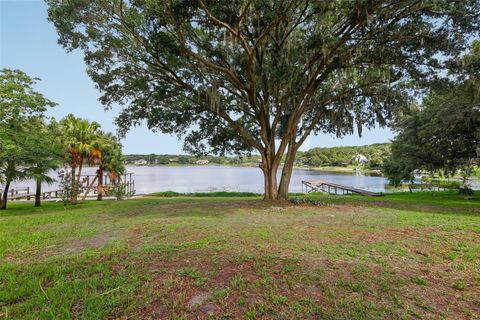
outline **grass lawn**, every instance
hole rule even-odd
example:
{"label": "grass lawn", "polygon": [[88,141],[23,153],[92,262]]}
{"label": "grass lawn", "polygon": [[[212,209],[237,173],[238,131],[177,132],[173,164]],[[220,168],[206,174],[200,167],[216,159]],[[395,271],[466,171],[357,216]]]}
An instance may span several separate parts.
{"label": "grass lawn", "polygon": [[90,202],[65,208],[59,203],[46,203],[37,210],[28,203],[10,203],[10,209],[0,214],[0,319],[63,319],[72,318],[95,319],[306,319],[480,319],[480,194],[469,201],[454,193],[416,193],[377,197],[308,195],[327,205],[321,206],[264,203],[256,197],[150,197],[120,202]]}

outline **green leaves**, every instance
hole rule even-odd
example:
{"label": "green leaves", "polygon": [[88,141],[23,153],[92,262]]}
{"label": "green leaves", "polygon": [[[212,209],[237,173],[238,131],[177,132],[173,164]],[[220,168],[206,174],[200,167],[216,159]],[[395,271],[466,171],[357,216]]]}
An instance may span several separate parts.
{"label": "green leaves", "polygon": [[397,120],[395,127],[399,133],[392,145],[393,156],[391,162],[390,170],[385,170],[390,180],[396,184],[396,176],[401,178],[411,176],[414,170],[440,171],[450,174],[455,174],[459,170],[469,172],[473,166],[478,165],[480,141],[480,101],[475,95],[480,78],[478,63],[480,57],[476,57],[476,43],[474,43],[471,52],[461,58],[449,62],[451,69],[450,77],[454,80],[436,82],[431,91],[421,106],[414,106]]}
{"label": "green leaves", "polygon": [[42,94],[35,91],[32,88],[39,79],[30,77],[23,72],[19,70],[2,69],[0,72],[0,124],[7,125],[12,125],[17,121],[25,121],[28,117],[41,116],[47,107],[52,107],[56,105],[55,103],[45,98]]}
{"label": "green leaves", "polygon": [[[231,1],[209,0],[138,1],[86,0],[70,1],[48,0],[50,20],[55,24],[61,44],[69,51],[80,47],[84,52],[89,74],[102,92],[101,102],[107,107],[120,105],[121,109],[117,122],[122,134],[146,119],[151,129],[186,137],[188,151],[241,153],[254,150],[270,159],[272,168],[288,149],[297,150],[311,133],[325,132],[341,136],[361,128],[388,124],[396,110],[410,102],[438,77],[446,77],[446,66],[442,57],[459,57],[471,38],[480,33],[480,3],[476,0],[453,2],[449,0],[366,1],[240,0]],[[212,87],[216,93],[212,100]]]}
{"label": "green leaves", "polygon": [[[91,122],[85,119],[77,118],[71,113],[60,121],[60,137],[62,145],[66,148],[66,151],[71,153],[72,159],[74,162],[80,154],[82,158],[89,155],[96,142],[98,132],[100,125],[96,122]],[[77,163],[72,165],[79,165]]]}
{"label": "green leaves", "polygon": [[122,152],[121,145],[117,137],[110,133],[99,132],[98,143],[97,147],[101,153],[101,157],[99,160],[99,165],[103,171],[107,171],[116,174],[114,175],[119,175],[124,173],[126,169],[124,164],[125,160]]}
{"label": "green leaves", "polygon": [[[75,203],[78,195],[74,185],[82,186],[81,173],[82,167],[85,162],[92,166],[98,166],[97,176],[103,177],[104,172],[111,175],[110,179],[113,181],[119,177],[125,171],[124,162],[124,158],[122,154],[121,145],[118,138],[112,134],[101,131],[98,123],[75,117],[71,114],[61,120],[57,126],[58,140],[64,150],[66,155],[64,160],[74,171],[78,169],[76,177],[72,174],[71,181],[73,191],[71,201]],[[85,197],[92,186],[90,185],[84,196]],[[103,187],[101,185],[99,178],[99,187]]]}
{"label": "green leaves", "polygon": [[[196,115],[212,112],[203,89],[216,82],[222,95],[222,107],[227,113],[212,115],[219,123],[228,116],[239,122],[239,115],[248,115],[259,132],[277,111],[288,114],[295,105],[305,104],[309,107],[298,112],[310,112],[319,104],[327,104],[346,109],[360,125],[366,124],[361,120],[372,115],[379,120],[402,98],[403,88],[396,82],[425,77],[428,67],[440,67],[434,56],[437,52],[459,53],[467,35],[458,34],[457,28],[478,25],[478,21],[472,18],[466,23],[453,19],[461,13],[474,12],[479,5],[472,1],[453,7],[448,1],[426,1],[388,2],[382,5],[374,1],[323,1],[318,3],[298,0],[282,1],[232,1],[227,4],[222,1],[179,0],[170,2],[142,1],[120,3],[106,0],[93,2],[84,0],[73,2],[49,0],[49,17],[55,24],[60,36],[60,42],[69,49],[84,48],[90,74],[104,93],[102,100],[107,106],[119,102],[126,106],[119,122],[125,132],[131,124],[145,119],[157,124],[159,129],[167,127],[164,123],[175,121],[176,116],[160,118],[156,109],[166,109],[180,113],[185,111],[178,97],[187,98],[196,110],[189,118],[191,127],[198,126],[203,118]],[[339,95],[328,97],[333,83]],[[354,110],[353,104],[365,103],[367,107]],[[266,110],[265,119],[258,119],[261,108]],[[175,131],[185,135],[183,122]],[[441,21],[451,20],[453,25],[442,25]],[[239,98],[247,108],[239,108]],[[397,99],[388,99],[389,92]],[[122,121],[130,114],[131,121]],[[136,108],[139,112],[132,113],[130,108]],[[319,123],[318,117],[310,117]],[[386,85],[388,90],[379,90]],[[360,95],[366,99],[356,99]]]}
{"label": "green leaves", "polygon": [[[9,185],[14,181],[28,177],[30,173],[30,168],[45,160],[45,152],[52,144],[45,136],[43,121],[43,115],[47,107],[54,107],[55,103],[45,98],[41,93],[34,91],[32,87],[38,79],[30,77],[21,71],[17,70],[4,69],[0,71],[0,182],[5,185],[1,207],[4,209],[6,205],[5,195]],[[48,157],[52,156],[47,151]]]}

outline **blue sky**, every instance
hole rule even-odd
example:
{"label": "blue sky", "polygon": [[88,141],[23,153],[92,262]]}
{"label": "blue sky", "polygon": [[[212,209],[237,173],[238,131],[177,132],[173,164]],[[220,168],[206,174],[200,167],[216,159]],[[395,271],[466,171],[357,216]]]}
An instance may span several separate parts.
{"label": "blue sky", "polygon": [[[36,88],[48,98],[60,104],[53,109],[49,110],[48,115],[60,118],[72,112],[78,116],[99,122],[105,130],[114,132],[116,129],[113,120],[118,110],[105,111],[98,100],[100,94],[86,73],[86,69],[81,51],[67,53],[57,42],[57,36],[54,26],[47,21],[47,7],[43,0],[0,0],[0,68],[20,69],[30,75],[41,78]],[[175,154],[182,153],[182,143],[177,137],[150,132],[145,125],[137,128],[133,128],[123,141],[124,153],[166,153]],[[329,135],[310,136],[303,148],[355,145],[388,142],[394,135],[387,129],[376,129],[371,131],[365,130],[361,139],[356,135],[347,136],[342,139],[337,139]]]}

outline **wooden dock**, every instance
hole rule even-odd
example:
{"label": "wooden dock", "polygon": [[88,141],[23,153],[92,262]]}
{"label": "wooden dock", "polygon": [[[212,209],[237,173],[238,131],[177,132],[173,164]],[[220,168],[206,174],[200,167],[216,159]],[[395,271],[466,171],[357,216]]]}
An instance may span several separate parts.
{"label": "wooden dock", "polygon": [[[7,198],[9,200],[19,200],[23,199],[30,200],[35,198],[35,193],[30,192],[30,188],[29,187],[22,189],[10,189]],[[59,197],[59,194],[61,190],[51,190],[49,191],[42,191],[41,194],[41,198],[44,199],[54,199]]]}
{"label": "wooden dock", "polygon": [[[30,188],[27,188],[23,189],[12,189],[8,194],[7,200],[16,200],[27,199],[25,200],[35,199],[35,193],[30,192]],[[46,199],[53,199],[58,198],[59,194],[61,190],[52,190],[48,191],[42,191],[40,194],[41,198],[45,200]],[[20,192],[22,191],[27,191],[25,192]]]}
{"label": "wooden dock", "polygon": [[[96,185],[92,186],[91,183],[95,179],[96,175],[82,175],[80,180],[81,185],[79,188],[79,197],[83,196],[87,192],[88,197],[97,196],[97,189]],[[35,189],[32,193],[30,186],[25,188],[13,188],[9,189],[7,200],[31,200],[35,199]],[[120,182],[125,185],[125,192],[130,194],[135,192],[135,182],[133,179],[133,173],[125,173],[120,176]],[[56,190],[42,191],[41,194],[41,199],[59,199],[61,196],[61,188]],[[103,187],[106,189],[113,187],[114,185],[109,176],[104,174],[103,179]],[[3,191],[0,187],[0,192],[4,192]]]}
{"label": "wooden dock", "polygon": [[306,193],[315,192],[323,192],[331,194],[337,194],[335,195],[342,194],[344,195],[349,194],[359,194],[369,196],[383,196],[384,194],[351,187],[337,184],[325,181],[319,180],[303,180],[302,183],[302,192],[305,190]]}

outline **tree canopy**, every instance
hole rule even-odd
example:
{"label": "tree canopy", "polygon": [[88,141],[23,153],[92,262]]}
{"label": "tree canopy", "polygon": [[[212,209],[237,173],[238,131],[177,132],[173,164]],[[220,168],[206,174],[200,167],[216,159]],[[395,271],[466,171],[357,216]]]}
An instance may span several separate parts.
{"label": "tree canopy", "polygon": [[[385,125],[397,106],[403,105],[443,68],[444,58],[457,55],[464,49],[470,36],[479,32],[480,3],[476,0],[455,1],[439,0],[359,0],[355,1],[337,0],[314,1],[302,0],[235,0],[227,2],[218,0],[123,1],[119,0],[49,0],[49,19],[56,25],[60,43],[69,50],[79,48],[84,51],[89,74],[103,94],[101,100],[108,109],[118,102],[123,108],[116,121],[123,132],[145,120],[151,129],[185,136],[185,150],[196,153],[238,153],[256,151],[262,156],[261,168],[265,175],[265,199],[286,198],[296,152],[311,133],[326,132],[340,136],[376,124]],[[286,159],[278,189],[276,172],[284,155]]]}
{"label": "tree canopy", "polygon": [[46,108],[54,106],[55,103],[47,99],[40,93],[34,90],[33,86],[39,79],[30,77],[20,70],[1,69],[0,72],[0,182],[3,186],[2,194],[0,197],[0,209],[5,209],[7,205],[7,196],[10,185],[13,181],[25,178],[29,175],[29,168],[39,161],[37,151],[41,150],[46,142],[42,140],[42,136],[37,136],[38,131],[38,127],[42,125]]}
{"label": "tree canopy", "polygon": [[[97,182],[98,200],[102,200],[102,195],[104,194],[103,177],[104,173],[108,173],[111,177],[111,181],[118,182],[121,174],[125,171],[124,164],[124,158],[122,154],[121,145],[118,138],[112,134],[103,132],[97,122],[76,117],[71,113],[58,122],[53,124],[57,133],[57,140],[62,146],[66,155],[64,159],[71,171],[69,177],[71,193],[71,199],[67,199],[73,204],[77,204],[79,192],[85,191],[84,200],[96,181]],[[82,170],[85,163],[98,167],[94,180],[88,185],[84,185],[82,174]]]}
{"label": "tree canopy", "polygon": [[392,183],[397,185],[402,181],[413,180],[413,171],[422,170],[431,172],[438,171],[447,174],[453,174],[460,170],[468,171],[472,167],[477,164],[480,157],[480,42],[476,41],[472,45],[470,52],[460,59],[450,61],[449,65],[450,71],[449,79],[437,83],[421,105],[414,105],[398,118],[394,126],[398,133],[392,145],[392,157],[386,168],[386,173]]}
{"label": "tree canopy", "polygon": [[28,140],[27,147],[24,152],[25,153],[24,162],[28,165],[25,169],[25,177],[34,180],[36,185],[35,200],[35,206],[41,206],[41,199],[42,183],[53,184],[56,180],[51,176],[52,171],[57,170],[62,164],[65,155],[62,144],[60,145],[50,125],[46,125],[43,119],[37,119],[37,121],[31,121],[29,127],[30,134],[25,138]]}

